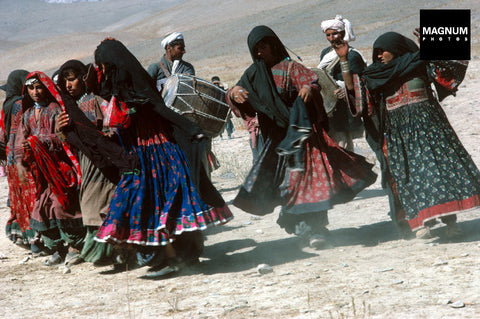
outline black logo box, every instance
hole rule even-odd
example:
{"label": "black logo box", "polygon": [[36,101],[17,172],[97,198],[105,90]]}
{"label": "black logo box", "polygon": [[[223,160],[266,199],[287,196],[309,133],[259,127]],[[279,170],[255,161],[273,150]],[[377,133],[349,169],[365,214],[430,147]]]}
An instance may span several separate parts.
{"label": "black logo box", "polygon": [[424,60],[470,60],[471,56],[471,10],[467,9],[444,9],[432,10],[422,9],[420,12],[420,57]]}

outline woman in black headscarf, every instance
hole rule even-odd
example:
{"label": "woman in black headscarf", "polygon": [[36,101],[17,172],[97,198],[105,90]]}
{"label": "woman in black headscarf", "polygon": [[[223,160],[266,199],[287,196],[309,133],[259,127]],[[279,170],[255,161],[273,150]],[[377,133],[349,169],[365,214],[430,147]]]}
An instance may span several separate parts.
{"label": "woman in black headscarf", "polygon": [[[114,261],[112,246],[106,243],[98,242],[94,240],[98,230],[107,212],[110,201],[116,188],[115,175],[118,174],[117,170],[109,170],[111,174],[106,176],[103,172],[108,172],[105,167],[102,172],[87,155],[80,147],[77,151],[82,179],[79,188],[80,207],[82,214],[82,220],[87,232],[82,250],[79,254],[68,254],[66,261],[71,265],[85,261],[99,265]],[[69,60],[62,65],[58,71],[57,85],[63,93],[68,94],[76,103],[83,114],[99,132],[105,133],[105,137],[111,137],[106,142],[115,143],[121,148],[112,129],[103,129],[103,122],[104,118],[102,108],[106,106],[108,102],[88,90],[85,79],[89,69],[79,60]],[[69,122],[69,115],[63,111],[58,117],[58,129],[68,131]],[[59,135],[64,137],[69,140],[63,133]],[[110,180],[113,175],[114,179]]]}
{"label": "woman in black headscarf", "polygon": [[[35,199],[35,184],[31,173],[27,173],[24,183],[18,177],[14,151],[15,140],[18,128],[22,115],[22,95],[23,85],[29,72],[25,70],[14,70],[9,74],[6,85],[2,86],[6,93],[6,98],[3,105],[3,130],[5,133],[6,157],[6,162],[7,178],[9,186],[9,204],[11,211],[11,215],[6,225],[6,232],[8,237],[14,242],[18,242],[26,246],[30,246],[30,241],[35,238],[35,231],[31,229],[29,225],[31,212],[32,212]],[[32,248],[36,249],[34,245]]]}
{"label": "woman in black headscarf", "polygon": [[[124,149],[131,154],[135,154],[140,158],[141,168],[130,174],[124,174],[112,199],[106,220],[100,228],[97,236],[98,240],[111,242],[136,244],[145,263],[154,265],[150,275],[155,276],[177,269],[179,257],[186,262],[196,262],[203,248],[203,240],[200,233],[207,225],[225,223],[232,218],[231,213],[220,195],[206,176],[201,164],[202,153],[200,148],[203,134],[197,126],[166,107],[151,78],[138,61],[121,42],[113,39],[106,39],[95,50],[95,61],[100,71],[100,95],[108,101],[116,115],[126,113],[132,119],[119,128],[119,135]],[[196,179],[192,176],[197,170]]]}
{"label": "woman in black headscarf", "polygon": [[371,145],[377,145],[376,149],[382,151],[377,155],[382,159],[384,184],[391,190],[395,198],[396,207],[394,219],[404,229],[416,231],[417,238],[430,238],[430,228],[439,216],[447,226],[447,236],[451,238],[460,235],[460,229],[456,223],[456,212],[474,207],[480,206],[480,172],[457,137],[430,86],[431,81],[436,87],[440,100],[447,95],[455,93],[465,74],[467,63],[462,61],[434,61],[430,62],[421,60],[419,49],[415,42],[395,32],[389,32],[380,36],[373,44],[372,65],[366,68],[360,76],[350,73],[344,55],[349,46],[344,43],[337,45],[336,50],[344,67],[343,73],[347,75],[346,86],[355,97],[352,106],[354,112],[364,115],[373,124],[365,127],[370,137]]}
{"label": "woman in black headscarf", "polygon": [[376,175],[371,171],[372,165],[368,164],[362,157],[341,149],[325,132],[328,128],[328,122],[319,91],[317,76],[310,70],[298,63],[291,60],[281,41],[271,29],[265,26],[257,26],[248,35],[248,44],[253,63],[245,72],[236,86],[227,92],[227,100],[236,113],[244,114],[247,118],[258,115],[260,130],[265,140],[265,145],[234,201],[234,205],[250,213],[263,215],[272,212],[276,205],[283,205],[277,223],[289,233],[294,233],[307,240],[310,246],[321,249],[325,244],[328,231],[325,227],[328,223],[327,212],[333,205],[349,201],[360,191],[375,181]]}

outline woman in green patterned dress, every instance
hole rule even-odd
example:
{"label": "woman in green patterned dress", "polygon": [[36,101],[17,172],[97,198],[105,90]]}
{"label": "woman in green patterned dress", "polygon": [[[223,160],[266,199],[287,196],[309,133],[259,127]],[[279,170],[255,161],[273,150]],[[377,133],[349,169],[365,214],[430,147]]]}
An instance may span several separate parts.
{"label": "woman in green patterned dress", "polygon": [[[343,73],[350,98],[352,112],[374,118],[377,125],[366,128],[383,152],[384,159],[383,176],[386,186],[390,188],[395,196],[398,208],[393,219],[404,229],[415,231],[418,238],[427,238],[431,236],[430,229],[439,217],[447,226],[446,233],[448,238],[458,237],[462,232],[456,222],[456,212],[480,206],[480,172],[456,135],[439,103],[445,97],[450,94],[454,95],[465,74],[467,63],[463,61],[424,61],[420,59],[419,49],[415,42],[395,32],[388,32],[379,37],[373,44],[372,64],[359,75],[351,74],[346,56],[349,44],[341,43],[334,46],[340,58]],[[436,87],[436,96],[430,85],[432,81]]]}

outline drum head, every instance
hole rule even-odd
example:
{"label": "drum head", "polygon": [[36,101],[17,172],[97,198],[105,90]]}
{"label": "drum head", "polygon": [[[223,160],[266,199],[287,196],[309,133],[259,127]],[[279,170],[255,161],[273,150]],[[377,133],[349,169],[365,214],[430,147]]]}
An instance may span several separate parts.
{"label": "drum head", "polygon": [[168,78],[162,92],[162,96],[165,102],[166,106],[185,117],[197,125],[210,137],[218,136],[222,131],[226,124],[230,115],[231,110],[225,102],[225,96],[226,92],[212,83],[202,79],[193,76],[180,74],[175,74]]}
{"label": "drum head", "polygon": [[174,75],[169,77],[166,81],[162,92],[162,96],[166,105],[170,107],[171,107],[174,101],[178,86],[179,80],[178,75]]}

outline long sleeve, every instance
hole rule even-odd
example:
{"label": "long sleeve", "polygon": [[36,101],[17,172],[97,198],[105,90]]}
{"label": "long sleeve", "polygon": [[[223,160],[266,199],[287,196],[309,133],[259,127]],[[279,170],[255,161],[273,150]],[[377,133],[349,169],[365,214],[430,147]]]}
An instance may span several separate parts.
{"label": "long sleeve", "polygon": [[26,136],[30,135],[28,127],[25,126],[24,121],[25,116],[22,116],[22,118],[20,122],[15,140],[14,147],[15,161],[20,165],[24,156],[23,142],[26,140]]}

